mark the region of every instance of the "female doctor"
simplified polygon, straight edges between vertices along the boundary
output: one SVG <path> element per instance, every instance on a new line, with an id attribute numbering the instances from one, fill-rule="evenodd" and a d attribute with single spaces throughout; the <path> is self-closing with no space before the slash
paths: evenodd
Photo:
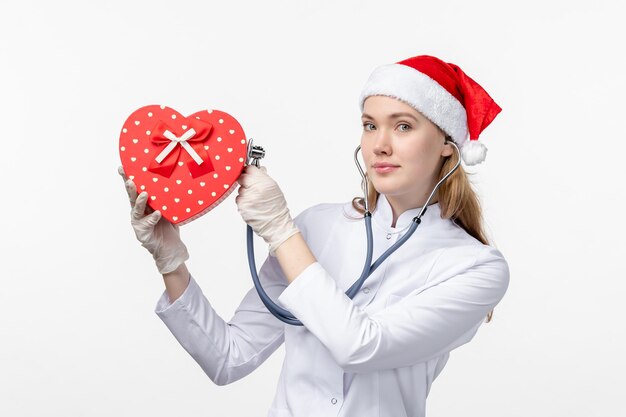
<path id="1" fill-rule="evenodd" d="M 427 208 L 415 233 L 375 271 L 352 299 L 344 293 L 360 275 L 366 255 L 363 197 L 344 203 L 322 203 L 309 208 L 292 219 L 284 195 L 264 167 L 247 166 L 238 181 L 240 185 L 235 202 L 244 221 L 268 243 L 270 253 L 258 275 L 267 294 L 301 322 L 302 326 L 287 325 L 270 313 L 252 287 L 228 323 L 217 314 L 186 267 L 189 255 L 176 227 L 146 206 L 147 192 L 138 195 L 133 183 L 124 177 L 132 207 L 131 222 L 139 242 L 151 252 L 167 286 L 154 311 L 213 382 L 223 386 L 250 374 L 285 342 L 285 358 L 269 416 L 423 416 L 430 387 L 447 362 L 450 351 L 470 341 L 504 295 L 509 283 L 509 268 L 501 252 L 488 244 L 482 230 L 480 204 L 461 165 L 444 181 L 428 203 L 433 188 L 460 160 L 471 166 L 485 159 L 486 150 L 477 137 L 501 110 L 484 89 L 455 65 L 431 56 L 418 56 L 374 69 L 360 96 L 363 129 L 360 144 L 369 184 L 369 206 L 372 213 L 374 260 L 401 238 L 426 203 Z"/>

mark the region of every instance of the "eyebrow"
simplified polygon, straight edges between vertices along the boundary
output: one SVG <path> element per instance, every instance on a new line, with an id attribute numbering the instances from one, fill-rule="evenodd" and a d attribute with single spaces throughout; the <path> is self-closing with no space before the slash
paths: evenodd
<path id="1" fill-rule="evenodd" d="M 399 118 L 400 117 L 404 117 L 402 116 L 413 118 L 416 122 L 420 121 L 413 115 L 409 113 L 403 112 L 399 112 L 401 113 L 394 113 L 388 116 L 389 119 Z M 374 120 L 374 118 L 373 117 L 365 113 L 360 117 Z"/>

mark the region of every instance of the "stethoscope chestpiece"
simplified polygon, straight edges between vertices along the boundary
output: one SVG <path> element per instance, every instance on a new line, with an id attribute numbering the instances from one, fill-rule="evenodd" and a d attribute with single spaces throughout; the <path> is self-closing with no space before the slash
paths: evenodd
<path id="1" fill-rule="evenodd" d="M 260 159 L 264 158 L 265 154 L 263 147 L 259 146 L 253 144 L 253 140 L 251 137 L 248 141 L 247 154 L 247 158 L 246 165 L 254 165 L 258 168 L 260 167 L 259 162 Z"/>

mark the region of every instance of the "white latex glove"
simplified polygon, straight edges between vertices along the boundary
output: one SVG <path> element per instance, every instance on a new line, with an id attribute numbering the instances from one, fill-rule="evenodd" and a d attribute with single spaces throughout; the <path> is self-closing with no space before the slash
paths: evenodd
<path id="1" fill-rule="evenodd" d="M 240 214 L 245 222 L 261 237 L 269 244 L 270 255 L 275 256 L 276 249 L 291 236 L 299 232 L 291 217 L 283 194 L 278 185 L 267 173 L 266 167 L 257 168 L 253 165 L 248 165 L 237 180 L 239 184 L 238 195 L 235 200 Z"/>
<path id="2" fill-rule="evenodd" d="M 148 193 L 144 191 L 138 195 L 134 182 L 126 177 L 123 168 L 119 165 L 118 172 L 124 179 L 131 207 L 131 224 L 139 241 L 152 255 L 155 260 L 158 271 L 162 274 L 172 272 L 188 259 L 189 255 L 186 247 L 180 238 L 179 227 L 161 216 L 160 210 L 155 211 L 147 205 Z"/>

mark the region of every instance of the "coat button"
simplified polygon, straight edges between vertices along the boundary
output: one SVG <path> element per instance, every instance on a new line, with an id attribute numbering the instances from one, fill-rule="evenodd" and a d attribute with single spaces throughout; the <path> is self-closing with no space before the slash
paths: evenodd
<path id="1" fill-rule="evenodd" d="M 371 290 L 367 287 L 365 287 L 361 290 L 366 294 L 368 294 L 370 291 Z"/>
<path id="2" fill-rule="evenodd" d="M 387 240 L 390 240 L 391 239 L 391 235 L 389 232 L 386 237 Z"/>
<path id="3" fill-rule="evenodd" d="M 333 405 L 337 403 L 337 399 L 336 398 L 332 398 L 331 401 L 331 402 Z"/>

